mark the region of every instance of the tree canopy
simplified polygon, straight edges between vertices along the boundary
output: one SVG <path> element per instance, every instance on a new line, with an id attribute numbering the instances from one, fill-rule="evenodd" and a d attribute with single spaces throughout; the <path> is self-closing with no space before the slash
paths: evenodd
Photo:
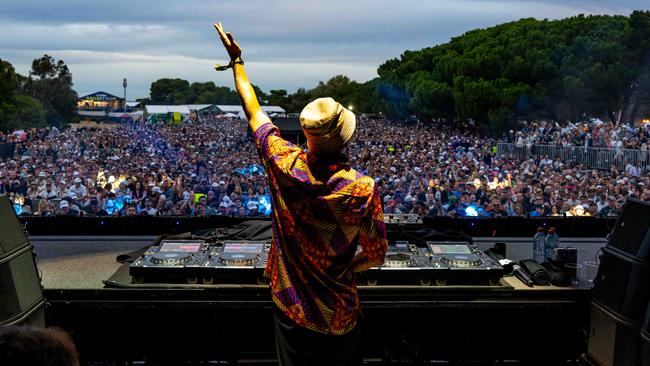
<path id="1" fill-rule="evenodd" d="M 72 76 L 67 65 L 61 60 L 55 61 L 49 54 L 44 56 L 32 62 L 32 67 L 28 77 L 23 82 L 21 88 L 24 93 L 38 100 L 42 105 L 45 110 L 45 120 L 50 124 L 57 126 L 75 119 L 76 104 L 78 97 L 77 93 L 72 89 L 73 84 L 72 80 Z"/>
<path id="2" fill-rule="evenodd" d="M 618 16 L 578 16 L 561 20 L 545 20 L 525 19 L 485 29 L 473 30 L 453 39 L 447 43 L 417 51 L 405 51 L 400 58 L 387 61 L 378 68 L 380 93 L 387 114 L 400 117 L 412 113 L 425 120 L 440 118 L 471 118 L 486 130 L 500 130 L 524 118 L 546 118 L 558 121 L 574 121 L 587 116 L 607 116 L 614 121 L 617 112 L 623 109 L 638 85 L 648 65 L 650 25 L 650 12 L 634 12 L 630 17 Z"/>
<path id="3" fill-rule="evenodd" d="M 217 86 L 213 81 L 203 82 L 194 82 L 190 84 L 187 80 L 177 78 L 173 79 L 167 78 L 163 78 L 155 81 L 151 84 L 150 93 L 150 97 L 147 103 L 158 104 L 239 104 L 240 100 L 236 92 L 228 87 L 224 86 Z M 266 94 L 256 86 L 253 86 L 261 103 L 265 103 Z"/>
<path id="4" fill-rule="evenodd" d="M 0 130 L 7 131 L 24 128 L 39 127 L 45 126 L 46 114 L 42 103 L 38 100 L 26 94 L 21 88 L 25 78 L 15 72 L 15 70 L 9 62 L 0 60 Z"/>

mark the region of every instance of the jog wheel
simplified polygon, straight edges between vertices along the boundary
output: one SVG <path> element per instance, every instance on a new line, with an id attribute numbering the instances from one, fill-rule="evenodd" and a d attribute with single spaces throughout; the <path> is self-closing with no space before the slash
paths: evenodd
<path id="1" fill-rule="evenodd" d="M 488 280 L 490 286 L 499 286 L 500 284 L 500 279 L 498 278 L 492 278 Z"/>
<path id="2" fill-rule="evenodd" d="M 420 279 L 420 285 L 425 286 L 430 286 L 431 284 L 431 279 Z"/>
<path id="3" fill-rule="evenodd" d="M 368 279 L 367 281 L 367 285 L 370 286 L 376 286 L 378 282 L 377 283 L 377 279 Z"/>
<path id="4" fill-rule="evenodd" d="M 207 278 L 202 278 L 202 283 L 205 284 L 212 284 L 214 283 L 214 279 L 211 277 Z"/>
<path id="5" fill-rule="evenodd" d="M 482 262 L 480 255 L 471 254 L 446 254 L 441 257 L 441 262 L 442 262 L 452 267 L 461 268 L 465 268 L 481 266 Z"/>
<path id="6" fill-rule="evenodd" d="M 168 265 L 175 266 L 184 264 L 192 260 L 192 256 L 190 253 L 176 252 L 167 252 L 163 253 L 159 252 L 154 254 L 150 259 L 151 263 L 159 265 Z"/>
<path id="7" fill-rule="evenodd" d="M 259 258 L 258 254 L 246 253 L 224 253 L 220 258 L 221 263 L 227 266 L 252 266 L 256 264 Z"/>
<path id="8" fill-rule="evenodd" d="M 436 286 L 446 286 L 447 280 L 443 278 L 436 278 L 435 281 Z"/>
<path id="9" fill-rule="evenodd" d="M 384 266 L 392 268 L 405 268 L 410 266 L 411 262 L 411 256 L 406 253 L 396 252 L 398 253 L 389 253 L 385 255 L 385 259 Z"/>

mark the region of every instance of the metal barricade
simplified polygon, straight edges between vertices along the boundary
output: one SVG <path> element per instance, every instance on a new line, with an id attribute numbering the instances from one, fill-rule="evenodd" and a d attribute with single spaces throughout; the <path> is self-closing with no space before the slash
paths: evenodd
<path id="1" fill-rule="evenodd" d="M 639 150 L 586 147 L 580 146 L 528 145 L 519 145 L 512 143 L 497 143 L 497 155 L 500 157 L 504 156 L 509 159 L 520 160 L 524 160 L 533 159 L 537 161 L 547 157 L 553 160 L 559 160 L 565 163 L 572 164 L 583 164 L 585 168 L 592 169 L 606 170 L 614 166 L 619 170 L 624 170 L 629 163 L 646 173 L 650 168 L 650 152 Z"/>

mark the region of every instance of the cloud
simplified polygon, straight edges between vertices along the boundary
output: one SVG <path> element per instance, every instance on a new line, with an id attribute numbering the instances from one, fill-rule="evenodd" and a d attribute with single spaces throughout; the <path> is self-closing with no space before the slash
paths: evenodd
<path id="1" fill-rule="evenodd" d="M 151 82 L 159 77 L 182 77 L 194 81 L 213 80 L 224 85 L 233 85 L 228 73 L 216 73 L 211 68 L 214 63 L 224 60 L 225 54 L 211 25 L 215 20 L 221 20 L 226 28 L 233 32 L 244 48 L 244 58 L 251 73 L 251 80 L 265 89 L 278 88 L 293 90 L 301 86 L 309 87 L 338 73 L 342 73 L 362 82 L 376 76 L 376 68 L 387 59 L 399 56 L 405 49 L 416 49 L 441 43 L 474 28 L 491 26 L 524 17 L 561 18 L 578 14 L 629 14 L 633 8 L 641 8 L 640 1 L 572 0 L 454 0 L 448 1 L 328 0 L 228 0 L 212 1 L 198 0 L 136 1 L 116 0 L 109 2 L 30 0 L 4 0 L 0 20 L 3 25 L 3 34 L 0 38 L 1 56 L 13 63 L 20 72 L 27 74 L 31 60 L 45 53 L 64 60 L 72 69 L 76 90 L 89 92 L 99 89 L 120 94 L 122 77 L 129 77 L 132 96 L 146 96 Z"/>

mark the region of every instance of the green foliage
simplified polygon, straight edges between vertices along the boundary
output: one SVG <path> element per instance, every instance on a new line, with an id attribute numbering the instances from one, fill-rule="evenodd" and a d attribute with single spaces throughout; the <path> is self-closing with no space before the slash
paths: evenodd
<path id="1" fill-rule="evenodd" d="M 280 90 L 270 90 L 267 101 L 269 105 L 277 105 L 282 107 L 286 110 L 288 102 L 288 95 L 287 90 L 283 89 L 278 89 Z"/>
<path id="2" fill-rule="evenodd" d="M 20 85 L 24 82 L 25 78 L 15 73 L 13 66 L 6 61 L 0 60 L 0 130 L 5 131 L 9 131 L 17 129 L 26 129 L 34 127 L 45 127 L 45 110 L 39 100 L 25 94 L 19 89 Z"/>
<path id="3" fill-rule="evenodd" d="M 30 96 L 20 93 L 15 96 L 15 107 L 14 112 L 2 125 L 1 129 L 9 131 L 19 129 L 27 129 L 41 127 L 46 127 L 46 112 L 40 101 Z"/>
<path id="4" fill-rule="evenodd" d="M 194 104 L 239 104 L 239 99 L 236 92 L 227 87 L 218 87 L 212 82 L 207 82 L 203 83 L 195 82 L 190 85 L 190 94 L 188 100 Z"/>
<path id="5" fill-rule="evenodd" d="M 413 113 L 425 121 L 437 118 L 471 118 L 487 131 L 494 131 L 511 126 L 519 119 L 543 117 L 562 121 L 575 120 L 585 116 L 612 116 L 623 107 L 626 94 L 639 78 L 650 47 L 650 12 L 635 12 L 630 17 L 614 16 L 578 16 L 557 21 L 525 19 L 485 29 L 474 30 L 441 45 L 416 51 L 407 51 L 398 59 L 388 60 L 379 67 L 381 98 L 387 114 L 391 116 L 403 116 Z"/>
<path id="6" fill-rule="evenodd" d="M 7 127 L 9 119 L 12 119 L 15 113 L 15 93 L 18 86 L 18 81 L 17 76 L 13 67 L 10 63 L 0 59 L 0 130 L 8 131 L 10 129 Z"/>
<path id="7" fill-rule="evenodd" d="M 240 103 L 239 97 L 235 91 L 225 86 L 216 86 L 214 82 L 193 82 L 191 85 L 187 80 L 179 79 L 162 78 L 155 81 L 151 84 L 150 93 L 150 98 L 141 99 L 148 104 L 224 104 L 228 105 Z M 266 104 L 267 96 L 258 86 L 252 85 L 261 104 Z"/>
<path id="8" fill-rule="evenodd" d="M 22 88 L 25 93 L 39 101 L 43 105 L 45 112 L 45 120 L 50 124 L 57 126 L 75 119 L 76 102 L 78 98 L 77 94 L 72 88 L 72 76 L 66 64 L 61 60 L 55 61 L 50 55 L 46 55 L 33 61 L 31 70 L 28 78 L 24 79 L 22 83 Z M 32 105 L 30 100 L 27 104 Z"/>
<path id="9" fill-rule="evenodd" d="M 342 75 L 336 75 L 325 82 L 321 81 L 312 89 L 299 88 L 295 93 L 289 95 L 285 89 L 275 90 L 271 90 L 267 98 L 268 104 L 280 106 L 290 113 L 298 113 L 303 109 L 305 105 L 317 98 L 324 97 L 331 97 L 346 107 L 352 106 L 354 111 L 360 113 L 376 113 L 380 112 L 383 105 L 381 105 L 378 88 L 379 82 L 377 78 L 364 83 L 359 83 L 350 79 L 346 76 Z"/>
<path id="10" fill-rule="evenodd" d="M 7 103 L 8 104 L 13 103 L 14 99 L 15 92 L 18 88 L 18 76 L 15 71 L 12 65 L 8 62 L 0 59 L 0 105 Z"/>
<path id="11" fill-rule="evenodd" d="M 190 88 L 189 81 L 177 78 L 175 79 L 164 78 L 156 81 L 151 84 L 150 95 L 151 102 L 155 104 L 185 104 L 189 102 Z"/>

